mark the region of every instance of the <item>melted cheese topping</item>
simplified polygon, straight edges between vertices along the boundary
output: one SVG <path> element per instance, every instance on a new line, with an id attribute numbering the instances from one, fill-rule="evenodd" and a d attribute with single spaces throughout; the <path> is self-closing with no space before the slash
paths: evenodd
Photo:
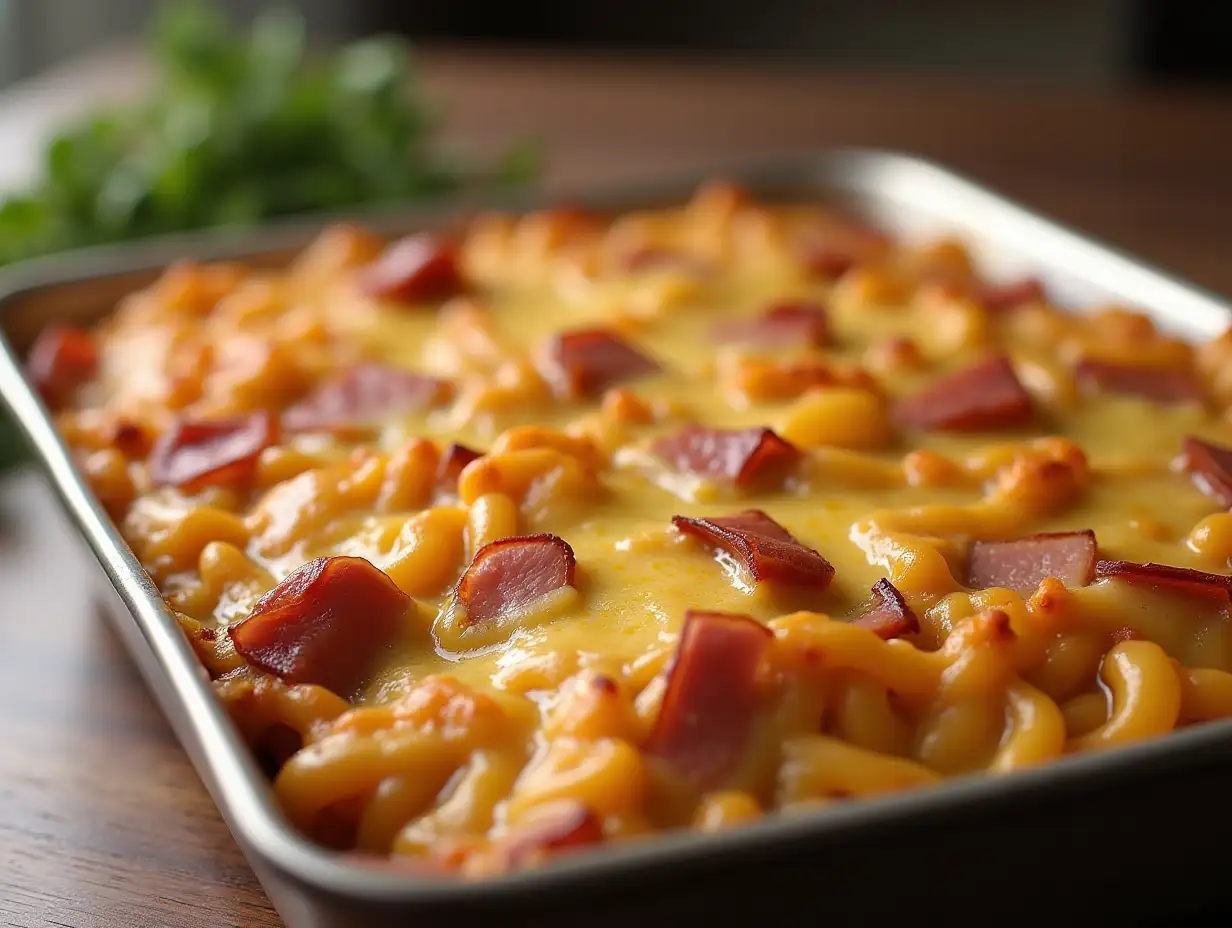
<path id="1" fill-rule="evenodd" d="M 1004 770 L 1232 713 L 1232 640 L 1225 602 L 1112 578 L 1069 589 L 1050 579 L 1034 591 L 968 590 L 962 583 L 969 542 L 1093 529 L 1101 558 L 1167 564 L 1226 574 L 1232 550 L 1232 517 L 1175 466 L 1183 436 L 1229 445 L 1230 336 L 1196 349 L 1158 332 L 1146 316 L 1114 306 L 1074 315 L 1037 298 L 997 312 L 980 305 L 980 283 L 960 243 L 884 248 L 818 207 L 762 207 L 718 184 L 681 207 L 594 221 L 565 211 L 478 220 L 461 242 L 468 295 L 414 305 L 364 296 L 356 274 L 381 247 L 361 230 L 334 228 L 283 275 L 183 264 L 125 303 L 97 330 L 101 373 L 58 418 L 85 470 L 198 648 L 245 732 L 267 753 L 276 726 L 300 736 L 279 754 L 278 795 L 296 824 L 334 846 L 431 858 L 476 874 L 523 863 L 495 855 L 549 800 L 582 802 L 612 840 L 682 824 L 716 828 L 776 808 L 836 801 L 976 769 Z M 649 749 L 670 662 L 687 609 L 745 614 L 776 631 L 767 671 L 778 681 L 775 736 L 750 742 L 768 772 L 681 794 Z M 353 694 L 284 683 L 244 664 L 222 629 L 247 615 L 258 598 L 309 558 L 343 554 L 368 558 L 416 600 L 406 630 Z M 384 417 L 360 437 L 297 434 L 262 452 L 250 480 L 191 491 L 153 486 L 142 454 L 115 446 L 116 423 L 135 423 L 155 437 L 176 421 L 281 409 L 361 359 L 449 380 L 453 399 L 428 410 Z M 563 537 L 576 553 L 576 584 L 463 635 L 451 592 L 481 542 L 540 531 Z M 1031 426 L 962 432 L 924 431 L 894 423 L 893 403 L 992 353 L 1007 354 L 1035 409 Z M 802 465 L 782 485 L 754 491 L 672 472 L 650 446 L 692 422 L 719 429 L 769 427 L 803 451 Z M 738 561 L 672 529 L 672 516 L 718 517 L 757 507 L 836 568 L 825 591 L 752 582 Z M 661 370 L 582 399 L 561 399 L 543 376 L 546 347 L 562 330 L 604 328 L 654 360 Z M 1080 389 L 1073 372 L 1082 359 L 1193 372 L 1205 400 L 1175 405 Z M 795 301 L 826 308 L 827 342 L 763 349 L 716 340 L 716 328 Z M 906 643 L 847 637 L 837 622 L 861 616 L 877 580 L 890 578 L 922 626 Z M 433 487 L 436 456 L 420 440 L 487 451 L 453 486 Z M 860 260 L 834 279 L 801 257 L 803 242 L 852 243 Z M 612 681 L 619 706 L 607 706 L 590 684 Z M 1010 645 L 1001 647 L 992 614 L 1008 615 Z M 369 742 L 380 734 L 387 750 L 379 762 Z M 500 736 L 480 723 L 498 715 Z"/>

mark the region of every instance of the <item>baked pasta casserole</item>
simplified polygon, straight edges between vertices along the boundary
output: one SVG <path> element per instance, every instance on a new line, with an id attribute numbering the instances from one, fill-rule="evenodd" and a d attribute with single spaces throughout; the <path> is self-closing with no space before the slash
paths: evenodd
<path id="1" fill-rule="evenodd" d="M 1133 307 L 1058 308 L 1038 280 L 988 281 L 959 241 L 902 242 L 816 205 L 761 204 L 732 184 L 711 183 L 682 205 L 605 216 L 565 207 L 518 216 L 482 215 L 453 230 L 386 242 L 359 227 L 334 226 L 278 273 L 231 264 L 177 263 L 91 330 L 51 326 L 32 349 L 27 366 L 90 484 L 163 594 L 224 704 L 268 771 L 284 815 L 316 842 L 383 866 L 471 879 L 536 865 L 557 855 L 687 827 L 708 832 L 979 772 L 997 776 L 1074 753 L 1102 751 L 1232 713 L 1232 426 L 1232 333 L 1196 347 L 1160 331 Z"/>

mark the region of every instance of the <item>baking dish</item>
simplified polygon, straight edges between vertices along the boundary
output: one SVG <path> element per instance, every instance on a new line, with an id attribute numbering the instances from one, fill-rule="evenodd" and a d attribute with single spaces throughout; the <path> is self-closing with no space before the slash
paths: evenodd
<path id="1" fill-rule="evenodd" d="M 1053 913 L 1064 900 L 1100 898 L 1100 914 L 1137 917 L 1167 903 L 1183 885 L 1189 899 L 1219 890 L 1213 863 L 1220 804 L 1214 788 L 1232 743 L 1228 725 L 1213 725 L 1100 757 L 1076 759 L 1003 780 L 961 780 L 918 794 L 845 807 L 825 814 L 770 822 L 717 837 L 674 836 L 633 848 L 577 857 L 539 871 L 478 884 L 433 883 L 343 864 L 290 830 L 271 803 L 268 786 L 212 696 L 204 676 L 152 585 L 73 471 L 65 450 L 7 350 L 0 366 L 0 384 L 67 508 L 111 582 L 101 587 L 116 623 L 275 905 L 290 925 L 391 924 L 413 917 L 430 923 L 489 912 L 564 921 L 579 916 L 604 923 L 718 906 L 753 913 L 809 903 L 830 915 L 868 920 L 907 909 L 913 916 L 954 913 L 993 897 L 1017 915 Z M 682 199 L 704 178 L 720 175 L 739 181 L 759 198 L 817 198 L 866 216 L 906 239 L 945 232 L 963 236 L 991 277 L 1033 272 L 1044 277 L 1060 303 L 1121 302 L 1150 309 L 1162 327 L 1193 337 L 1215 335 L 1228 324 L 1228 310 L 1215 299 L 1040 219 L 930 164 L 881 152 L 838 151 L 753 167 L 718 165 L 679 181 L 599 195 L 582 193 L 565 198 L 582 206 L 619 209 Z M 106 311 L 120 295 L 146 283 L 172 258 L 185 256 L 277 262 L 321 227 L 320 219 L 264 230 L 240 240 L 207 236 L 63 257 L 11 270 L 0 290 L 6 333 L 19 348 L 49 321 L 82 321 Z M 472 204 L 459 204 L 413 215 L 385 214 L 370 223 L 390 230 L 447 223 Z M 1114 885 L 1135 866 L 1149 867 L 1130 893 Z M 1151 849 L 1181 842 L 1193 853 L 1156 859 Z M 1204 833 L 1191 835 L 1190 822 L 1201 813 Z"/>

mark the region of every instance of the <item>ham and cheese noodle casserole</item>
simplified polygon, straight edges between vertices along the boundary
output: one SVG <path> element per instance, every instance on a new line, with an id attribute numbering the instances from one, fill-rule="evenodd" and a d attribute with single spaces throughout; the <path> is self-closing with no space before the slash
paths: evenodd
<path id="1" fill-rule="evenodd" d="M 589 845 L 642 839 L 669 829 L 712 830 L 984 771 L 996 776 L 1075 753 L 1101 751 L 1232 713 L 1229 558 L 1232 554 L 1232 334 L 1196 347 L 1162 333 L 1141 313 L 1113 305 L 1074 315 L 1053 305 L 1040 282 L 982 280 L 959 241 L 907 245 L 816 206 L 760 205 L 732 185 L 712 183 L 683 205 L 602 218 L 573 208 L 475 219 L 453 238 L 421 233 L 389 244 L 355 227 L 330 228 L 282 273 L 181 262 L 91 331 L 52 327 L 32 350 L 28 366 L 85 473 L 174 612 L 237 724 L 269 769 L 277 799 L 294 825 L 326 846 L 414 870 L 478 877 L 530 866 Z"/>

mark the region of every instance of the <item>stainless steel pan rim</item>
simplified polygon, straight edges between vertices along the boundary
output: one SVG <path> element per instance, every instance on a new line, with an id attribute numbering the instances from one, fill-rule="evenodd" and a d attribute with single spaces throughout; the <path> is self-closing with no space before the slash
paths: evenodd
<path id="1" fill-rule="evenodd" d="M 840 849 L 844 838 L 890 822 L 927 821 L 961 811 L 1099 787 L 1110 780 L 1144 776 L 1213 753 L 1232 755 L 1232 721 L 1210 723 L 1108 753 L 1071 757 L 1007 776 L 971 775 L 921 790 L 852 803 L 805 815 L 774 817 L 718 835 L 680 833 L 574 855 L 546 867 L 480 882 L 438 881 L 358 866 L 316 846 L 290 827 L 276 807 L 268 783 L 213 694 L 207 676 L 154 586 L 78 474 L 45 408 L 24 378 L 17 356 L 6 338 L 0 346 L 0 391 L 26 435 L 71 521 L 88 543 L 133 621 L 120 630 L 230 827 L 249 859 L 303 885 L 359 901 L 402 904 L 501 901 L 564 888 L 584 889 L 599 880 L 621 881 L 734 856 L 762 854 L 783 843 Z M 921 191 L 917 207 L 945 217 L 959 211 L 972 230 L 1000 229 L 1008 242 L 1030 243 L 1031 257 L 1043 267 L 1057 265 L 1100 287 L 1134 292 L 1140 305 L 1156 309 L 1165 321 L 1191 333 L 1211 335 L 1228 325 L 1232 312 L 1220 299 L 1048 220 L 930 162 L 892 151 L 841 149 L 824 152 L 804 152 L 751 162 L 723 162 L 661 182 L 602 191 L 556 192 L 548 199 L 510 195 L 494 205 L 518 210 L 564 199 L 586 206 L 619 208 L 687 196 L 699 182 L 719 176 L 746 183 L 753 190 L 806 189 L 820 179 L 841 180 L 855 193 L 895 178 Z M 31 261 L 0 271 L 0 312 L 20 296 L 48 287 L 158 268 L 183 254 L 206 259 L 238 258 L 301 245 L 325 223 L 344 217 L 332 215 L 282 223 L 238 237 L 212 232 L 96 249 Z M 410 213 L 392 209 L 346 214 L 383 229 L 431 226 L 473 211 L 478 203 L 457 201 Z"/>

